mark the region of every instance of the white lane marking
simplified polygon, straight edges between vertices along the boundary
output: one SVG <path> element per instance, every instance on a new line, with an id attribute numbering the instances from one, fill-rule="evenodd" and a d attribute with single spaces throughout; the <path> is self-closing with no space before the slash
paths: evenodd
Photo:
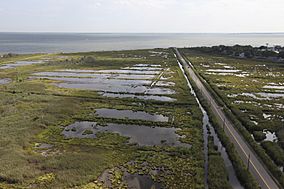
<path id="1" fill-rule="evenodd" d="M 248 158 L 248 154 L 247 154 L 242 146 L 239 142 L 238 140 L 233 133 L 231 129 L 232 126 L 229 127 L 227 123 L 225 121 L 225 125 L 227 129 L 230 133 L 231 135 L 239 146 L 240 148 L 243 152 L 246 157 L 247 158 Z M 255 170 L 263 181 L 266 186 L 270 189 L 269 185 L 267 183 L 264 178 L 260 173 L 258 169 L 256 167 L 252 161 L 250 163 L 252 164 Z M 221 110 L 217 109 L 217 107 L 221 108 L 217 105 L 213 105 L 213 107 L 221 119 L 222 121 L 224 113 L 222 113 L 223 115 L 219 112 Z M 210 96 L 208 96 L 208 92 L 206 90 L 207 94 L 206 95 L 204 91 L 203 92 L 209 101 L 211 100 L 216 104 L 215 100 Z M 201 84 L 200 88 L 202 85 L 203 89 L 205 87 Z M 253 154 L 252 151 L 251 154 Z M 249 149 L 248 146 L 247 148 Z"/>
<path id="2" fill-rule="evenodd" d="M 218 106 L 220 108 L 215 101 L 209 94 L 206 90 L 203 84 L 199 80 L 199 88 L 201 91 L 203 87 L 203 92 L 209 101 L 213 101 L 216 105 L 213 106 L 215 110 L 221 119 L 222 121 L 224 113 L 222 112 L 223 115 L 221 115 L 219 111 L 221 110 L 217 109 Z M 241 144 L 240 144 L 238 140 L 233 133 L 231 129 L 232 126 L 229 127 L 227 123 L 225 121 L 225 125 L 227 129 L 230 133 L 231 135 L 239 146 L 240 148 L 243 152 L 246 157 L 247 159 L 248 157 L 248 156 Z M 260 177 L 264 183 L 267 187 L 267 188 L 271 189 L 264 178 L 260 173 L 253 162 L 251 160 L 250 164 L 251 163 L 254 168 L 254 169 Z M 197 83 L 198 80 L 197 77 L 193 71 L 191 71 L 195 77 L 194 81 Z M 258 160 L 255 157 L 256 161 Z M 184 59 L 183 62 L 185 63 Z M 252 151 L 251 154 L 253 154 Z M 225 115 L 224 117 L 226 118 Z M 248 146 L 247 148 L 249 149 Z"/>

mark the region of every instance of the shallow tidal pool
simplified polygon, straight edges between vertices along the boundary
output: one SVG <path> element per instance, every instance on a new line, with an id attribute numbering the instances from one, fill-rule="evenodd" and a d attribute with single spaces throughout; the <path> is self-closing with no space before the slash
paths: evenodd
<path id="1" fill-rule="evenodd" d="M 181 143 L 178 139 L 182 137 L 175 133 L 180 129 L 174 128 L 157 127 L 153 127 L 138 125 L 131 125 L 121 124 L 109 123 L 105 126 L 101 126 L 94 122 L 83 121 L 81 122 L 76 122 L 68 126 L 63 130 L 62 134 L 67 138 L 96 138 L 96 133 L 101 132 L 117 133 L 120 135 L 125 137 L 129 137 L 129 143 L 136 143 L 142 146 L 153 146 L 157 145 L 164 146 L 177 146 L 190 147 L 190 144 Z"/>

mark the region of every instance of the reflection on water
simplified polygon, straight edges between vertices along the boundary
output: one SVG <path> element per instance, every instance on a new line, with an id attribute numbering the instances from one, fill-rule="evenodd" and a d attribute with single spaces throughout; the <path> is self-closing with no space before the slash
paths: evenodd
<path id="1" fill-rule="evenodd" d="M 202 127 L 203 131 L 203 135 L 204 145 L 203 143 L 204 149 L 204 158 L 205 162 L 204 165 L 204 169 L 205 175 L 204 173 L 205 181 L 205 189 L 208 189 L 208 135 L 207 124 L 209 124 L 209 119 L 207 113 L 202 106 L 198 98 L 197 97 L 195 92 L 189 80 L 181 63 L 178 60 L 178 64 L 183 74 L 185 79 L 186 79 L 188 87 L 189 87 L 191 95 L 193 95 L 195 98 L 198 104 L 201 111 L 202 111 L 203 117 L 202 121 L 203 121 Z"/>
<path id="2" fill-rule="evenodd" d="M 263 140 L 266 141 L 277 142 L 278 140 L 278 139 L 275 132 L 273 132 L 273 133 L 269 131 L 266 129 L 264 129 L 263 132 L 266 136 L 267 137 Z"/>
<path id="3" fill-rule="evenodd" d="M 40 149 L 48 149 L 53 147 L 53 145 L 45 143 L 37 143 L 35 146 L 35 148 Z"/>
<path id="4" fill-rule="evenodd" d="M 159 87 L 150 87 L 151 83 L 152 83 L 151 80 L 134 80 L 112 79 L 90 78 L 79 78 L 57 77 L 33 77 L 35 78 L 44 79 L 48 79 L 58 81 L 64 81 L 64 83 L 59 83 L 55 84 L 56 86 L 64 88 L 89 90 L 109 92 L 124 93 L 129 93 L 136 94 L 134 93 L 147 94 L 155 94 L 160 95 L 171 94 L 175 94 L 175 91 L 169 88 Z M 164 85 L 171 85 L 171 83 L 166 83 L 165 81 Z"/>
<path id="5" fill-rule="evenodd" d="M 271 99 L 272 98 L 279 98 L 284 97 L 284 94 L 278 93 L 267 93 L 261 92 L 263 93 L 256 93 L 256 94 L 261 96 L 264 97 Z"/>
<path id="6" fill-rule="evenodd" d="M 161 87 L 165 86 L 166 87 L 175 86 L 175 84 L 176 83 L 172 82 L 159 81 L 155 83 L 155 86 L 160 86 L 158 87 L 162 86 Z"/>
<path id="7" fill-rule="evenodd" d="M 228 172 L 229 180 L 230 185 L 235 189 L 243 189 L 242 184 L 241 186 L 240 182 L 237 177 L 231 161 L 225 149 L 219 139 L 219 138 L 209 120 L 208 114 L 207 113 L 201 104 L 189 80 L 186 75 L 182 65 L 178 61 L 179 66 L 183 73 L 187 82 L 188 86 L 191 90 L 191 94 L 195 97 L 198 104 L 203 114 L 203 132 L 204 146 L 205 166 L 204 164 L 205 172 L 205 188 L 208 188 L 208 135 L 209 135 L 207 127 L 209 127 L 211 137 L 212 136 L 213 136 L 214 142 L 214 144 L 218 146 L 218 151 L 220 152 L 223 159 L 225 163 L 226 171 Z"/>
<path id="8" fill-rule="evenodd" d="M 151 95 L 142 95 L 126 94 L 110 93 L 106 92 L 106 93 L 101 92 L 100 94 L 103 96 L 113 98 L 129 98 L 145 100 L 153 100 L 165 102 L 172 102 L 176 101 L 176 99 L 169 97 L 165 96 Z"/>
<path id="9" fill-rule="evenodd" d="M 130 67 L 122 68 L 128 70 L 132 70 L 147 71 L 159 71 L 163 70 L 163 68 L 155 67 L 141 67 L 137 66 L 139 67 Z"/>
<path id="10" fill-rule="evenodd" d="M 103 108 L 101 109 L 96 109 L 96 114 L 98 117 L 111 118 L 125 119 L 125 118 L 129 119 L 140 120 L 152 121 L 159 122 L 168 122 L 169 118 L 165 116 L 157 114 L 151 114 L 141 111 L 123 110 L 109 109 Z"/>
<path id="11" fill-rule="evenodd" d="M 284 45 L 284 34 L 280 33 L 270 34 L 272 33 L 262 34 L 250 33 L 238 34 L 232 33 L 234 34 L 219 33 L 221 34 L 199 33 L 178 34 L 170 33 L 165 34 L 157 33 L 149 33 L 145 34 L 131 33 L 108 33 L 104 34 L 100 33 L 0 33 L 0 52 L 9 53 L 32 53 L 45 52 L 49 53 L 60 52 L 72 52 L 95 51 L 125 50 L 134 49 L 166 48 L 174 46 L 178 47 L 193 46 L 209 46 L 220 45 L 220 41 L 224 45 L 234 45 L 236 44 L 245 45 L 249 44 L 253 46 L 260 46 L 267 43 L 274 45 Z"/>
<path id="12" fill-rule="evenodd" d="M 269 93 L 261 92 L 257 93 L 248 93 L 232 94 L 226 96 L 234 98 L 240 96 L 245 96 L 253 98 L 257 100 L 272 100 L 278 98 L 283 98 L 284 96 L 284 94 L 282 93 Z"/>
<path id="13" fill-rule="evenodd" d="M 218 147 L 218 153 L 219 151 L 224 161 L 226 169 L 229 175 L 229 182 L 234 189 L 243 189 L 243 188 L 238 179 L 235 172 L 234 168 L 230 159 L 229 158 L 225 148 L 224 147 L 221 142 L 219 138 L 212 125 L 210 123 L 209 125 L 210 135 L 213 136 L 214 144 L 214 145 Z"/>
<path id="14" fill-rule="evenodd" d="M 150 85 L 152 82 L 149 80 L 131 80 L 117 79 L 91 78 L 82 78 L 64 77 L 39 77 L 41 78 L 67 82 L 70 83 L 79 84 L 83 84 L 102 85 L 107 85 L 116 86 L 118 87 L 122 85 L 125 86 L 137 86 Z M 95 85 L 94 87 L 96 87 Z"/>
<path id="15" fill-rule="evenodd" d="M 262 88 L 269 89 L 284 89 L 284 86 L 279 86 L 271 85 L 267 85 Z"/>
<path id="16" fill-rule="evenodd" d="M 241 71 L 242 70 L 228 69 L 209 69 L 205 71 L 209 72 L 224 73 L 236 73 Z"/>
<path id="17" fill-rule="evenodd" d="M 161 65 L 159 64 L 136 64 L 133 66 L 140 67 L 161 67 Z"/>
<path id="18" fill-rule="evenodd" d="M 5 79 L 0 79 L 0 85 L 2 85 L 10 83 L 12 80 L 9 78 L 3 78 Z"/>
<path id="19" fill-rule="evenodd" d="M 58 81 L 64 81 L 60 83 L 53 84 L 59 87 L 65 88 L 78 89 L 99 91 L 117 93 L 141 94 L 160 95 L 166 95 L 175 94 L 175 90 L 168 88 L 176 84 L 172 82 L 162 81 L 154 81 L 153 79 L 157 78 L 160 71 L 136 70 L 96 70 L 65 69 L 53 72 L 45 72 L 35 73 L 32 78 L 42 79 L 46 79 Z M 137 66 L 132 68 L 152 68 L 154 67 L 141 67 Z M 155 67 L 154 69 L 161 69 Z"/>
<path id="20" fill-rule="evenodd" d="M 142 80 L 153 79 L 158 76 L 154 75 L 147 75 L 123 74 L 105 74 L 87 73 L 69 72 L 40 72 L 38 73 L 33 74 L 37 76 L 54 77 L 65 77 L 90 78 L 110 79 L 137 79 Z"/>
<path id="21" fill-rule="evenodd" d="M 157 182 L 154 182 L 150 176 L 146 175 L 133 174 L 125 173 L 123 179 L 126 182 L 129 189 L 162 189 L 164 188 L 162 184 Z"/>
<path id="22" fill-rule="evenodd" d="M 177 146 L 190 147 L 190 144 L 181 143 L 179 140 L 180 136 L 175 132 L 180 129 L 172 128 L 156 127 L 152 127 L 136 125 L 129 125 L 121 124 L 109 123 L 105 126 L 100 126 L 95 122 L 82 121 L 84 122 L 76 122 L 66 127 L 62 133 L 65 137 L 70 138 L 96 138 L 96 133 L 101 132 L 106 132 L 117 133 L 125 137 L 129 137 L 129 143 L 136 143 L 142 146 L 152 146 L 156 145 L 165 146 Z"/>
<path id="23" fill-rule="evenodd" d="M 17 62 L 9 64 L 5 64 L 1 66 L 0 65 L 0 69 L 9 69 L 18 67 L 23 66 L 31 65 L 36 64 L 44 63 L 44 61 L 17 61 Z"/>
<path id="24" fill-rule="evenodd" d="M 152 94 L 156 95 L 171 94 L 175 94 L 175 91 L 171 90 L 173 89 L 163 88 L 157 88 L 159 87 L 152 88 L 145 86 L 126 86 L 120 85 L 122 86 L 109 85 L 101 83 L 101 84 L 81 83 L 60 83 L 55 85 L 62 88 L 78 89 L 89 90 L 100 91 L 118 93 L 125 93 L 136 94 L 134 93 L 143 94 Z"/>
<path id="25" fill-rule="evenodd" d="M 120 172 L 120 170 L 123 174 L 122 178 L 122 182 L 130 189 L 162 189 L 164 188 L 162 183 L 155 181 L 152 178 L 149 174 L 138 174 L 136 173 L 132 174 L 128 173 L 126 169 L 123 167 L 119 167 L 121 168 L 115 168 L 112 170 L 108 170 L 110 169 L 105 170 L 98 179 L 99 182 L 103 184 L 104 188 L 114 188 L 114 186 L 112 186 L 112 182 L 115 176 L 115 172 L 117 171 Z"/>
<path id="26" fill-rule="evenodd" d="M 67 72 L 88 73 L 107 73 L 124 74 L 133 74 L 150 75 L 157 75 L 161 72 L 159 71 L 152 71 L 142 70 L 144 71 L 136 70 L 125 70 L 121 69 L 115 70 L 78 70 L 70 69 L 66 69 L 64 70 L 60 70 L 58 71 Z"/>

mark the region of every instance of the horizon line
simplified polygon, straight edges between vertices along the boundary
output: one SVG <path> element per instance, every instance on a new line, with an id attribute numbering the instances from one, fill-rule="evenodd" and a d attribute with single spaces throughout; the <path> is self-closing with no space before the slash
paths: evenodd
<path id="1" fill-rule="evenodd" d="M 0 33 L 48 33 L 67 34 L 284 34 L 284 30 L 283 32 L 77 32 L 69 31 L 71 32 L 61 31 L 0 31 Z"/>

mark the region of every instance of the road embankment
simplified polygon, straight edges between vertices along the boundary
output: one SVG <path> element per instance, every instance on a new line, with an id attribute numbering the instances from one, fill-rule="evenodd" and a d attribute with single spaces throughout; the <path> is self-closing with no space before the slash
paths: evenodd
<path id="1" fill-rule="evenodd" d="M 183 58 L 176 48 L 174 50 L 177 57 L 180 62 L 183 66 L 191 80 L 202 95 L 205 100 L 210 104 L 210 109 L 214 116 L 218 122 L 223 124 L 223 129 L 227 136 L 233 144 L 240 157 L 246 165 L 248 163 L 248 168 L 260 186 L 265 189 L 275 189 L 279 188 L 275 181 L 269 172 L 260 161 L 256 154 L 250 147 L 242 136 L 238 133 L 233 124 L 221 107 L 217 103 L 217 102 L 204 85 L 203 83 L 193 70 L 193 66 Z"/>

